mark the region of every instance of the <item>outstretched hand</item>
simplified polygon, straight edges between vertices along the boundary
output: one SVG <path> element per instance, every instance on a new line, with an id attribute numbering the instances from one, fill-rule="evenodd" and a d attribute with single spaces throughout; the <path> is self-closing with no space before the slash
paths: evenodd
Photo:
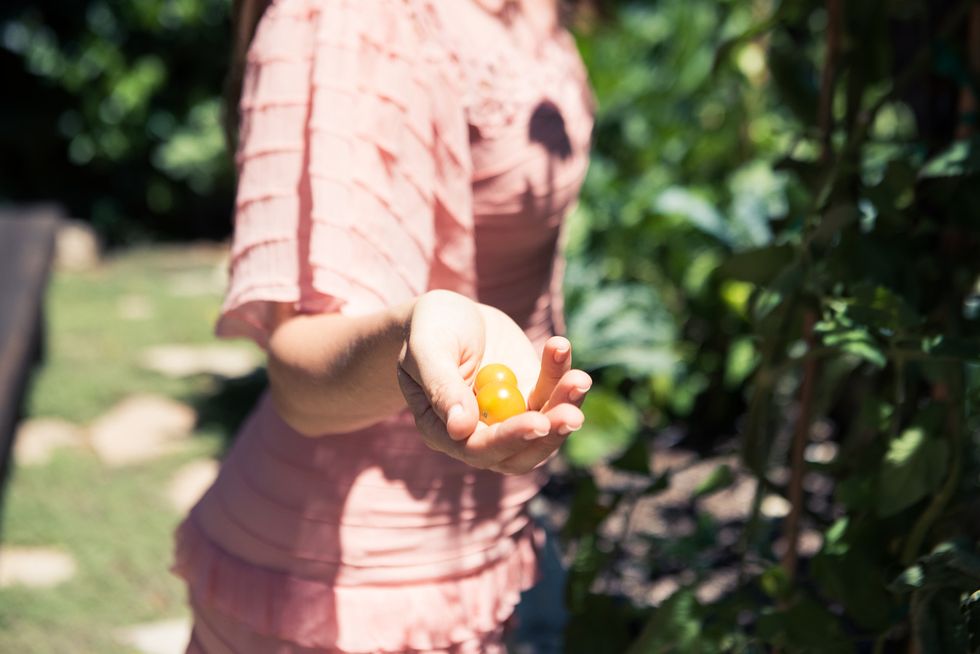
<path id="1" fill-rule="evenodd" d="M 580 406 L 592 382 L 585 371 L 571 369 L 571 344 L 563 337 L 553 337 L 547 341 L 540 358 L 521 328 L 501 311 L 447 291 L 432 291 L 419 299 L 413 311 L 398 366 L 399 384 L 423 439 L 429 447 L 475 467 L 510 474 L 520 474 L 530 471 L 548 459 L 569 434 L 581 427 L 584 419 Z M 528 399 L 528 411 L 491 426 L 481 423 L 472 384 L 479 367 L 494 362 L 504 363 L 515 371 L 521 391 Z"/>

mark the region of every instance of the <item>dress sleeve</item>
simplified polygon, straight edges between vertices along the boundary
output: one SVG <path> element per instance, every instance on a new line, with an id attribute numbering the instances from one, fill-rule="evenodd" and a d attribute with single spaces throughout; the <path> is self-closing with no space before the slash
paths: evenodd
<path id="1" fill-rule="evenodd" d="M 467 126 L 451 74 L 424 36 L 424 23 L 413 8 L 413 0 L 275 0 L 263 16 L 248 55 L 241 104 L 241 126 L 237 156 L 238 179 L 229 284 L 216 331 L 222 337 L 248 337 L 265 347 L 280 304 L 289 304 L 302 313 L 333 312 L 354 315 L 384 310 L 438 286 L 473 295 L 472 211 Z"/>

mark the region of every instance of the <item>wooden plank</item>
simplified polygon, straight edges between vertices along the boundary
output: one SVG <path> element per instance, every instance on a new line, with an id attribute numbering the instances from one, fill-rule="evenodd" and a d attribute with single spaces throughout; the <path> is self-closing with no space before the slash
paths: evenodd
<path id="1" fill-rule="evenodd" d="M 11 217 L 9 213 L 0 216 L 0 476 L 5 470 L 31 371 L 41 345 L 44 293 L 50 269 L 58 220 L 53 212 L 46 211 L 37 216 L 28 211 L 24 217 Z"/>

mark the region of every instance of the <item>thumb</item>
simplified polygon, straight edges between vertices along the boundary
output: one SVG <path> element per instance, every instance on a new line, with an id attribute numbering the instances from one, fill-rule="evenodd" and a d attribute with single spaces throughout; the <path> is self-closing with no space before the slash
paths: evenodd
<path id="1" fill-rule="evenodd" d="M 458 359 L 446 343 L 430 345 L 423 339 L 410 338 L 405 347 L 399 364 L 407 374 L 412 377 L 424 392 L 429 404 L 435 413 L 445 424 L 449 436 L 455 440 L 462 440 L 473 434 L 478 424 L 479 414 L 474 393 L 461 372 Z"/>

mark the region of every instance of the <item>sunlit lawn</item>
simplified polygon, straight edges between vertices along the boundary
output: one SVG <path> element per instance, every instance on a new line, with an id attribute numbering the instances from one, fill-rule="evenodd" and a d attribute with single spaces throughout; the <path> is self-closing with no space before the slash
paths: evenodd
<path id="1" fill-rule="evenodd" d="M 115 468 L 106 467 L 90 450 L 60 449 L 48 465 L 15 468 L 7 485 L 1 536 L 4 545 L 62 547 L 73 555 L 79 567 L 73 579 L 52 589 L 0 588 L 0 651 L 39 653 L 111 653 L 128 651 L 112 637 L 116 629 L 136 623 L 176 617 L 186 614 L 182 587 L 169 573 L 172 529 L 180 518 L 163 495 L 174 471 L 191 459 L 216 455 L 223 445 L 221 428 L 200 429 L 181 451 L 145 464 Z M 142 349 L 159 343 L 209 343 L 220 294 L 220 255 L 214 248 L 134 250 L 109 259 L 98 271 L 54 275 L 48 297 L 48 348 L 46 362 L 36 377 L 27 405 L 28 415 L 62 417 L 83 426 L 131 392 L 154 392 L 188 402 L 214 391 L 214 378 L 169 379 L 138 367 Z"/>

